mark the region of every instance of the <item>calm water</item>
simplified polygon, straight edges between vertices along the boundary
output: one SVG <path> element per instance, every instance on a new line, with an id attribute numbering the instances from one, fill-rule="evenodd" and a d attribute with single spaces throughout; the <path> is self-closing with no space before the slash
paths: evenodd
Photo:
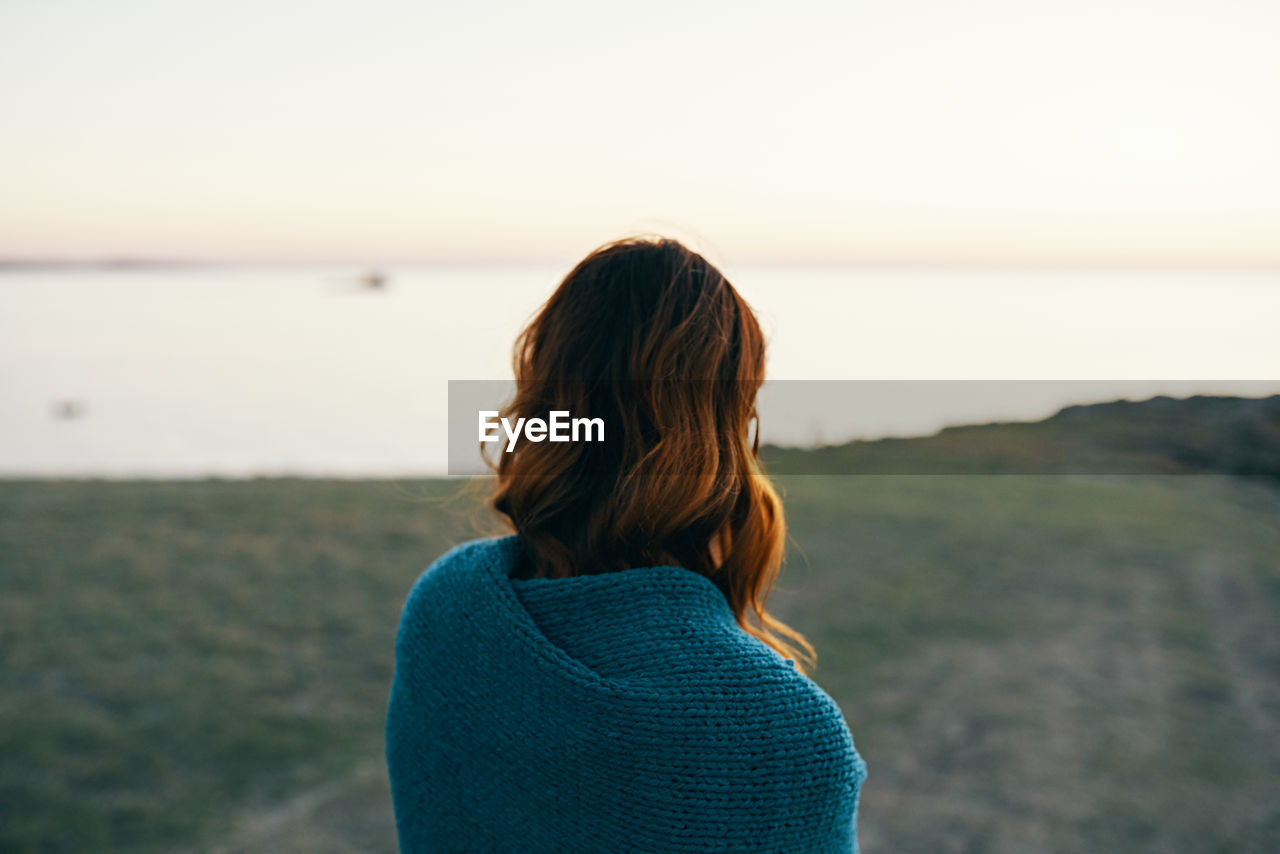
<path id="1" fill-rule="evenodd" d="M 547 268 L 430 267 L 391 269 L 385 289 L 369 290 L 356 283 L 357 269 L 305 268 L 2 273 L 0 282 L 0 474 L 140 476 L 279 474 L 428 474 L 446 469 L 447 380 L 508 378 L 512 338 L 566 271 Z M 958 383 L 892 385 L 869 405 L 778 395 L 762 411 L 763 439 L 790 443 L 931 432 L 944 424 L 1045 417 L 1066 403 L 1161 394 L 1280 392 L 1280 340 L 1273 328 L 1280 311 L 1280 272 L 1229 272 L 763 268 L 726 271 L 752 303 L 771 337 L 770 377 L 787 380 L 1042 380 L 1011 387 Z"/>

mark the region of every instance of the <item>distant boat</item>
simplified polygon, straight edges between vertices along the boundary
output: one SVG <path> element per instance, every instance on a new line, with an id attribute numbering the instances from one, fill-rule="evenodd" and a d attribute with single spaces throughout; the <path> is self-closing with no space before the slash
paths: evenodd
<path id="1" fill-rule="evenodd" d="M 364 288 L 370 290 L 377 290 L 384 289 L 388 282 L 388 276 L 379 270 L 373 269 L 358 278 L 359 284 Z"/>
<path id="2" fill-rule="evenodd" d="M 72 420 L 83 416 L 86 412 L 86 408 L 83 402 L 75 400 L 68 399 L 57 401 L 53 404 L 52 411 L 53 417 L 60 420 Z"/>
<path id="3" fill-rule="evenodd" d="M 361 272 L 345 273 L 338 277 L 330 280 L 333 291 L 350 292 L 354 291 L 373 292 L 384 292 L 388 288 L 390 277 L 388 273 L 378 267 L 369 267 Z"/>

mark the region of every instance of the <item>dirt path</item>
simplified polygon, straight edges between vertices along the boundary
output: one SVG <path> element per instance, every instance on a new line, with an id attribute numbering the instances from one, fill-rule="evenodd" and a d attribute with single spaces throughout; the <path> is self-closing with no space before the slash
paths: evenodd
<path id="1" fill-rule="evenodd" d="M 1232 703 L 1239 715 L 1260 739 L 1258 743 L 1280 745 L 1280 636 L 1264 608 L 1265 598 L 1258 579 L 1249 567 L 1221 552 L 1210 552 L 1203 556 L 1191 578 L 1198 601 L 1213 625 L 1212 643 L 1230 687 Z"/>
<path id="2" fill-rule="evenodd" d="M 297 793 L 285 801 L 269 807 L 250 810 L 242 815 L 226 839 L 207 848 L 209 854 L 247 854 L 251 852 L 270 852 L 274 854 L 337 854 L 341 852 L 386 852 L 396 850 L 395 833 L 385 766 L 380 758 L 360 763 L 346 776 Z"/>

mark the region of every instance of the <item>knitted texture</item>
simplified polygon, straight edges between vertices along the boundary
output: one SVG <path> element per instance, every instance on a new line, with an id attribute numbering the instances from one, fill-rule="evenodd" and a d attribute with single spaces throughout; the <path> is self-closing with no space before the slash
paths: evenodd
<path id="1" fill-rule="evenodd" d="M 726 600 L 712 581 L 683 567 L 659 566 L 555 579 L 518 579 L 510 575 L 522 544 L 516 536 L 470 541 L 447 552 L 418 578 L 404 607 L 397 637 L 395 670 L 386 723 L 386 752 L 401 852 L 857 852 L 856 809 L 866 770 L 837 704 L 791 662 L 739 627 Z"/>

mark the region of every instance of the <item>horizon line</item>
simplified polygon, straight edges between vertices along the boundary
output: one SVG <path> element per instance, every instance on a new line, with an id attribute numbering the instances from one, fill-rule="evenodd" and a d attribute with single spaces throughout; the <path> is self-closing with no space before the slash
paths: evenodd
<path id="1" fill-rule="evenodd" d="M 474 256 L 416 256 L 358 258 L 353 256 L 322 258 L 302 256 L 264 258 L 248 256 L 228 257 L 141 255 L 103 255 L 78 257 L 23 256 L 0 256 L 0 272 L 82 270 L 107 272 L 155 269 L 265 267 L 350 267 L 362 270 L 438 267 L 543 267 L 562 266 L 566 260 L 548 255 L 527 255 L 485 258 Z M 1089 270 L 1280 271 L 1280 260 L 1175 260 L 1171 259 L 1045 258 L 905 257 L 851 257 L 840 258 L 764 256 L 739 258 L 732 261 L 733 266 L 751 269 L 782 268 L 905 268 Z"/>

